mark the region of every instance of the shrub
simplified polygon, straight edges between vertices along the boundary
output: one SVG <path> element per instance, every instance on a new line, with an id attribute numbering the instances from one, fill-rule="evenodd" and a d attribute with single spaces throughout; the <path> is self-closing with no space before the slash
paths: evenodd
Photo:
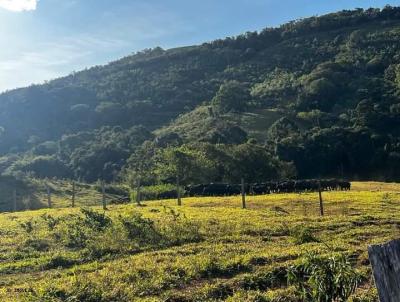
<path id="1" fill-rule="evenodd" d="M 306 227 L 300 226 L 291 231 L 291 236 L 293 237 L 294 241 L 294 243 L 299 245 L 302 244 L 313 242 L 317 242 L 319 241 L 314 235 L 312 231 L 309 227 Z"/>
<path id="2" fill-rule="evenodd" d="M 93 210 L 89 209 L 81 209 L 81 211 L 84 215 L 83 217 L 76 215 L 69 215 L 63 219 L 63 223 L 57 225 L 57 229 L 54 233 L 55 237 L 60 239 L 64 244 L 66 246 L 70 248 L 85 248 L 90 240 L 96 240 L 100 234 L 104 232 L 106 228 L 110 227 L 112 224 L 112 220 L 107 216 L 103 213 L 99 213 Z"/>
<path id="3" fill-rule="evenodd" d="M 145 245 L 160 244 L 162 240 L 162 237 L 155 228 L 154 223 L 151 219 L 145 218 L 139 213 L 134 213 L 133 215 L 126 217 L 119 216 L 119 219 L 126 233 L 128 238 L 133 241 L 140 245 Z"/>
<path id="4" fill-rule="evenodd" d="M 344 255 L 327 257 L 318 256 L 314 254 L 310 254 L 299 264 L 289 268 L 287 273 L 288 277 L 288 282 L 296 287 L 298 295 L 302 298 L 302 301 L 329 302 L 345 302 L 355 290 L 361 279 L 360 275 L 352 267 L 348 259 Z"/>
<path id="5" fill-rule="evenodd" d="M 176 211 L 171 208 L 164 207 L 164 212 L 161 217 L 161 221 L 160 225 L 161 229 L 160 231 L 166 239 L 169 245 L 179 245 L 185 243 L 194 242 L 198 242 L 202 240 L 202 236 L 200 232 L 200 225 L 197 223 L 186 218 L 187 217 Z"/>
<path id="6" fill-rule="evenodd" d="M 52 256 L 44 266 L 44 269 L 64 268 L 70 267 L 76 264 L 77 262 L 76 260 L 68 258 L 68 257 L 58 254 L 53 256 Z"/>
<path id="7" fill-rule="evenodd" d="M 54 230 L 54 229 L 60 221 L 60 219 L 58 218 L 54 218 L 53 216 L 46 214 L 42 214 L 44 215 L 39 216 L 43 219 L 47 226 L 50 231 Z"/>
<path id="8" fill-rule="evenodd" d="M 31 234 L 34 230 L 34 225 L 37 223 L 35 222 L 31 219 L 30 220 L 23 222 L 22 222 L 19 224 L 22 229 L 28 234 Z"/>
<path id="9" fill-rule="evenodd" d="M 103 230 L 112 224 L 112 220 L 103 213 L 100 213 L 88 208 L 82 208 L 81 211 L 84 215 L 83 223 L 88 227 L 94 230 L 99 231 Z"/>
<path id="10" fill-rule="evenodd" d="M 89 237 L 87 230 L 82 223 L 81 218 L 76 216 L 70 215 L 70 219 L 66 220 L 60 227 L 60 233 L 56 235 L 63 241 L 64 245 L 70 248 L 82 248 L 86 246 L 86 243 Z"/>
<path id="11" fill-rule="evenodd" d="M 23 242 L 23 246 L 26 248 L 30 248 L 36 251 L 47 251 L 49 248 L 50 247 L 49 242 L 43 239 L 38 239 L 30 238 Z"/>

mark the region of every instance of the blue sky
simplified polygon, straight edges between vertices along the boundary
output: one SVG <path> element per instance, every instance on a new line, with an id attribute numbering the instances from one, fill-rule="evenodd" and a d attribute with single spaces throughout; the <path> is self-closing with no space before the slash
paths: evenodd
<path id="1" fill-rule="evenodd" d="M 321 0 L 148 0 L 0 0 L 0 91 L 28 85 L 32 83 L 38 83 L 95 65 L 106 63 L 145 48 L 160 46 L 164 48 L 196 44 L 270 26 L 276 26 L 291 20 L 346 9 L 361 7 L 382 7 L 387 4 L 395 6 L 400 5 L 400 1 Z"/>

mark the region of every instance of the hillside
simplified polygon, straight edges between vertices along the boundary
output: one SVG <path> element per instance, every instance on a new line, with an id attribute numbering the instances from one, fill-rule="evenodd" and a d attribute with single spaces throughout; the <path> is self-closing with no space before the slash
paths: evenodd
<path id="1" fill-rule="evenodd" d="M 297 302 L 304 301 L 293 279 L 288 287 L 288 272 L 297 273 L 311 261 L 329 261 L 339 284 L 344 277 L 346 286 L 357 280 L 355 292 L 347 302 L 378 301 L 373 285 L 367 250 L 369 244 L 379 243 L 398 237 L 399 185 L 384 183 L 352 183 L 352 191 L 332 191 L 323 193 L 326 216 L 319 217 L 318 193 L 273 194 L 247 197 L 248 209 L 241 209 L 240 196 L 227 197 L 185 198 L 181 207 L 175 206 L 176 200 L 146 202 L 146 206 L 124 205 L 111 205 L 105 213 L 99 208 L 85 209 L 49 209 L 0 215 L 0 239 L 2 243 L 0 254 L 0 301 L 186 301 L 236 301 Z M 328 267 L 317 267 L 323 271 Z"/>
<path id="2" fill-rule="evenodd" d="M 155 131 L 156 136 L 163 136 L 169 133 L 176 133 L 187 142 L 201 140 L 206 141 L 210 141 L 206 136 L 219 130 L 223 130 L 226 125 L 234 125 L 239 127 L 247 133 L 246 139 L 240 140 L 236 140 L 237 143 L 246 142 L 248 138 L 253 138 L 260 142 L 268 142 L 268 132 L 265 130 L 270 128 L 274 122 L 285 115 L 275 109 L 256 109 L 242 113 L 232 112 L 219 115 L 217 119 L 209 115 L 208 106 L 200 106 L 190 112 L 182 115 L 178 117 L 171 123 Z M 220 140 L 210 140 L 214 143 L 231 143 L 236 141 L 231 137 L 221 137 Z"/>
<path id="3" fill-rule="evenodd" d="M 400 22 L 400 7 L 344 11 L 297 21 L 279 26 L 199 45 L 166 50 L 159 48 L 145 50 L 103 66 L 98 66 L 38 85 L 5 92 L 0 95 L 0 172 L 5 175 L 66 178 L 92 182 L 102 179 L 110 182 L 136 178 L 139 173 L 147 186 L 173 181 L 176 174 L 198 167 L 196 175 L 181 175 L 182 183 L 226 181 L 233 182 L 244 176 L 254 181 L 282 178 L 340 177 L 344 178 L 394 180 L 400 179 L 400 58 L 399 54 Z M 161 165 L 179 153 L 185 160 L 169 160 L 170 165 Z"/>

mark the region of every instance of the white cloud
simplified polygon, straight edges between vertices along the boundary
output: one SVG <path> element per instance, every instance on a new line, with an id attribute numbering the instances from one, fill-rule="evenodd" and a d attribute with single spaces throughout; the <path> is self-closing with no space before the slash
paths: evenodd
<path id="1" fill-rule="evenodd" d="M 17 12 L 34 10 L 36 9 L 38 0 L 0 0 L 0 7 L 11 11 Z"/>
<path id="2" fill-rule="evenodd" d="M 101 63 L 105 63 L 109 60 L 99 60 L 97 56 L 109 56 L 113 59 L 117 59 L 120 56 L 112 54 L 128 47 L 128 43 L 122 40 L 99 38 L 92 36 L 83 34 L 72 37 L 61 38 L 55 41 L 36 44 L 28 50 L 15 51 L 12 53 L 4 53 L 0 47 L 0 93 L 8 89 L 27 86 L 33 83 L 38 84 L 58 77 L 67 75 L 74 70 L 78 71 L 95 65 Z"/>

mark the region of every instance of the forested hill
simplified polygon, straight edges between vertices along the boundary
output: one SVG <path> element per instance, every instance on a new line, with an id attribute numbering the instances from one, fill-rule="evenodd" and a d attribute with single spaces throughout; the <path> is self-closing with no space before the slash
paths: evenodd
<path id="1" fill-rule="evenodd" d="M 344 11 L 287 23 L 278 28 L 270 28 L 200 45 L 166 50 L 159 48 L 145 50 L 104 66 L 98 66 L 43 84 L 6 92 L 0 95 L 0 153 L 0 169 L 3 174 L 32 174 L 39 177 L 77 178 L 91 182 L 101 178 L 110 181 L 145 173 L 143 182 L 150 184 L 171 181 L 176 173 L 181 173 L 183 182 L 235 181 L 243 175 L 252 181 L 288 177 L 304 177 L 335 176 L 357 178 L 400 179 L 400 8 L 386 7 L 379 9 Z"/>

